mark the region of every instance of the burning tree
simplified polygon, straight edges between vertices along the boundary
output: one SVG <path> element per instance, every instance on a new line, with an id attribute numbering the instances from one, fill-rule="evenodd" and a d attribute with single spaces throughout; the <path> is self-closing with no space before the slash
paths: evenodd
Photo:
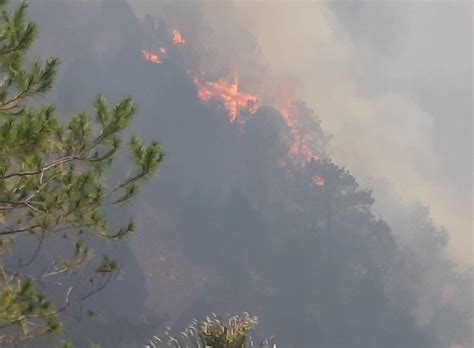
<path id="1" fill-rule="evenodd" d="M 130 98 L 125 98 L 116 105 L 110 105 L 100 96 L 95 99 L 93 116 L 83 113 L 75 115 L 66 123 L 58 119 L 52 106 L 33 106 L 31 100 L 53 88 L 59 61 L 55 59 L 30 61 L 27 54 L 37 35 L 37 26 L 26 17 L 27 4 L 22 2 L 14 9 L 9 8 L 7 0 L 0 0 L 0 264 L 0 345 L 56 332 L 61 328 L 61 313 L 103 289 L 113 277 L 119 266 L 117 261 L 105 256 L 95 258 L 91 244 L 103 240 L 123 240 L 134 228 L 133 220 L 115 228 L 110 226 L 104 208 L 126 202 L 135 195 L 139 184 L 156 173 L 165 156 L 157 141 L 144 145 L 134 136 L 129 141 L 133 164 L 130 174 L 111 186 L 106 184 L 106 171 L 117 156 L 123 132 L 135 114 L 136 108 Z M 78 283 L 77 273 L 80 268 L 88 281 Z M 22 255 L 27 247 L 33 247 L 28 256 Z M 41 259 L 41 268 L 37 259 L 42 250 L 45 255 Z M 52 288 L 51 284 L 62 286 Z"/>

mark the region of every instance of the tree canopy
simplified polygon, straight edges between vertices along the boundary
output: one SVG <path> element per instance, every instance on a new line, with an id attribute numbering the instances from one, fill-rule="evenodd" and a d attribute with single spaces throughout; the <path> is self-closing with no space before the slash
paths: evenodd
<path id="1" fill-rule="evenodd" d="M 132 220 L 120 225 L 108 223 L 107 212 L 111 207 L 119 205 L 134 197 L 140 183 L 154 175 L 165 157 L 158 141 L 143 145 L 137 137 L 130 137 L 128 144 L 131 159 L 130 172 L 110 185 L 107 181 L 112 163 L 119 156 L 125 130 L 136 113 L 136 106 L 129 96 L 112 106 L 101 96 L 96 97 L 92 112 L 76 114 L 67 120 L 57 115 L 53 106 L 40 104 L 37 98 L 53 88 L 59 64 L 56 58 L 45 60 L 31 58 L 28 53 L 37 36 L 37 26 L 27 18 L 27 4 L 23 1 L 13 9 L 6 0 L 0 0 L 0 259 L 0 343 L 5 344 L 59 331 L 61 327 L 61 314 L 76 303 L 84 301 L 107 285 L 119 267 L 118 261 L 105 255 L 94 255 L 94 245 L 101 240 L 123 240 L 135 227 Z M 47 243 L 55 238 L 62 240 L 48 245 L 40 265 L 35 262 Z M 76 277 L 71 282 L 72 274 L 78 273 L 88 286 L 79 284 Z"/>

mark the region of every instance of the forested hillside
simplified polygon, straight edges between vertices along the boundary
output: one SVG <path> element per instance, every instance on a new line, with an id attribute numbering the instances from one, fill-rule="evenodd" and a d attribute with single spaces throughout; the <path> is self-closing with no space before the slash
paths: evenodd
<path id="1" fill-rule="evenodd" d="M 113 100 L 130 93 L 140 108 L 130 128 L 144 139 L 158 138 L 168 156 L 157 181 L 150 185 L 126 211 L 136 215 L 139 228 L 129 243 L 103 248 L 123 260 L 124 267 L 119 278 L 109 288 L 90 299 L 87 306 L 99 310 L 91 319 L 79 313 L 69 316 L 70 323 L 64 334 L 80 347 L 92 340 L 106 347 L 141 347 L 151 335 L 163 331 L 165 326 L 182 327 L 192 319 L 211 313 L 237 313 L 246 311 L 259 317 L 259 336 L 274 338 L 283 347 L 442 347 L 473 344 L 470 329 L 472 325 L 472 272 L 459 273 L 444 253 L 449 234 L 431 223 L 428 209 L 414 206 L 395 213 L 398 224 L 391 226 L 373 211 L 374 198 L 369 190 L 360 186 L 350 170 L 333 161 L 329 144 L 331 140 L 315 112 L 297 98 L 291 102 L 291 113 L 297 125 L 291 124 L 278 103 L 264 95 L 256 109 L 241 107 L 236 122 L 231 122 L 224 102 L 218 98 L 202 101 L 194 76 L 199 69 L 213 82 L 232 74 L 225 63 L 214 65 L 212 45 L 206 46 L 204 38 L 210 29 L 200 20 L 198 6 L 190 3 L 187 14 L 180 8 L 171 6 L 159 17 L 138 18 L 125 1 L 81 2 L 53 2 L 32 5 L 32 14 L 42 30 L 35 54 L 58 55 L 64 62 L 57 87 L 49 97 L 64 115 L 79 111 L 100 91 Z M 141 51 L 162 45 L 178 25 L 186 42 L 179 45 L 167 44 L 167 54 L 159 64 L 146 59 Z M 254 47 L 244 53 L 256 60 L 250 77 L 241 79 L 241 88 L 254 86 L 265 69 L 258 64 L 258 49 Z M 129 171 L 124 161 L 115 165 L 112 177 Z M 410 231 L 411 243 L 401 241 L 399 233 Z M 178 20 L 180 14 L 189 16 L 189 27 Z M 119 220 L 121 214 L 110 212 L 110 218 Z M 297 137 L 305 138 L 294 151 Z M 311 150 L 311 157 L 303 150 L 307 143 Z"/>

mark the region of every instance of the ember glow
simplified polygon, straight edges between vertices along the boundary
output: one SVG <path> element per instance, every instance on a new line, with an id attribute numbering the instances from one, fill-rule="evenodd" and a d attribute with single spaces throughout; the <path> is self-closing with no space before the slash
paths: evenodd
<path id="1" fill-rule="evenodd" d="M 178 30 L 174 29 L 172 32 L 172 36 L 173 44 L 175 45 L 184 44 L 185 42 L 185 41 L 181 34 Z"/>
<path id="2" fill-rule="evenodd" d="M 304 140 L 306 139 L 301 135 L 299 128 L 298 120 L 294 111 L 291 110 L 291 108 L 285 108 L 279 110 L 289 129 L 292 137 L 292 142 L 289 150 L 290 154 L 301 157 L 301 161 L 305 164 L 313 158 L 318 158 Z"/>
<path id="3" fill-rule="evenodd" d="M 163 59 L 166 55 L 166 50 L 164 47 L 160 47 L 157 52 L 151 52 L 145 49 L 141 51 L 144 58 L 146 60 L 156 64 L 161 64 Z"/>
<path id="4" fill-rule="evenodd" d="M 313 177 L 313 184 L 318 187 L 324 187 L 325 183 L 324 179 L 321 177 L 316 175 L 316 176 Z"/>
<path id="5" fill-rule="evenodd" d="M 159 47 L 158 50 L 153 52 L 146 49 L 142 49 L 142 54 L 145 60 L 149 61 L 156 64 L 161 64 L 166 56 L 167 54 L 167 48 L 165 47 Z M 171 38 L 172 38 L 173 45 L 180 45 L 185 43 L 185 41 L 181 34 L 178 30 L 174 29 L 173 29 Z"/>
<path id="6" fill-rule="evenodd" d="M 228 114 L 230 122 L 236 121 L 239 110 L 246 109 L 252 114 L 256 112 L 258 101 L 257 97 L 253 95 L 239 91 L 238 77 L 235 77 L 233 82 L 228 82 L 224 80 L 220 80 L 212 82 L 202 82 L 195 76 L 193 80 L 198 88 L 198 96 L 201 101 L 208 101 L 214 99 L 222 101 Z"/>
<path id="7" fill-rule="evenodd" d="M 312 158 L 317 159 L 318 157 L 308 144 L 307 139 L 301 132 L 302 128 L 298 118 L 298 109 L 294 89 L 291 85 L 291 83 L 286 83 L 277 91 L 274 105 L 281 115 L 289 130 L 291 137 L 291 144 L 289 150 L 290 155 L 303 165 L 307 164 Z"/>

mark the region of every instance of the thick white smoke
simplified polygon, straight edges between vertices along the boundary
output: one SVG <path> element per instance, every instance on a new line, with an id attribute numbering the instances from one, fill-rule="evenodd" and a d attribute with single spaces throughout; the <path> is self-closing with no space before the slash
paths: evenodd
<path id="1" fill-rule="evenodd" d="M 379 210 L 383 216 L 391 209 L 391 197 L 375 189 L 381 179 L 390 186 L 390 190 L 407 201 L 418 201 L 429 207 L 435 224 L 446 227 L 450 235 L 449 253 L 456 262 L 465 267 L 473 264 L 472 241 L 472 184 L 471 180 L 472 146 L 471 95 L 472 56 L 471 13 L 469 3 L 389 3 L 377 4 L 372 2 L 350 3 L 296 2 L 265 2 L 203 3 L 201 9 L 215 32 L 222 33 L 224 37 L 233 37 L 232 42 L 218 42 L 224 52 L 240 45 L 234 32 L 243 28 L 256 37 L 266 74 L 261 93 L 268 92 L 275 82 L 296 81 L 298 93 L 317 113 L 325 129 L 333 135 L 332 150 L 335 161 L 345 166 L 365 185 L 374 188 Z M 136 9 L 141 9 L 140 1 L 132 1 Z"/>

